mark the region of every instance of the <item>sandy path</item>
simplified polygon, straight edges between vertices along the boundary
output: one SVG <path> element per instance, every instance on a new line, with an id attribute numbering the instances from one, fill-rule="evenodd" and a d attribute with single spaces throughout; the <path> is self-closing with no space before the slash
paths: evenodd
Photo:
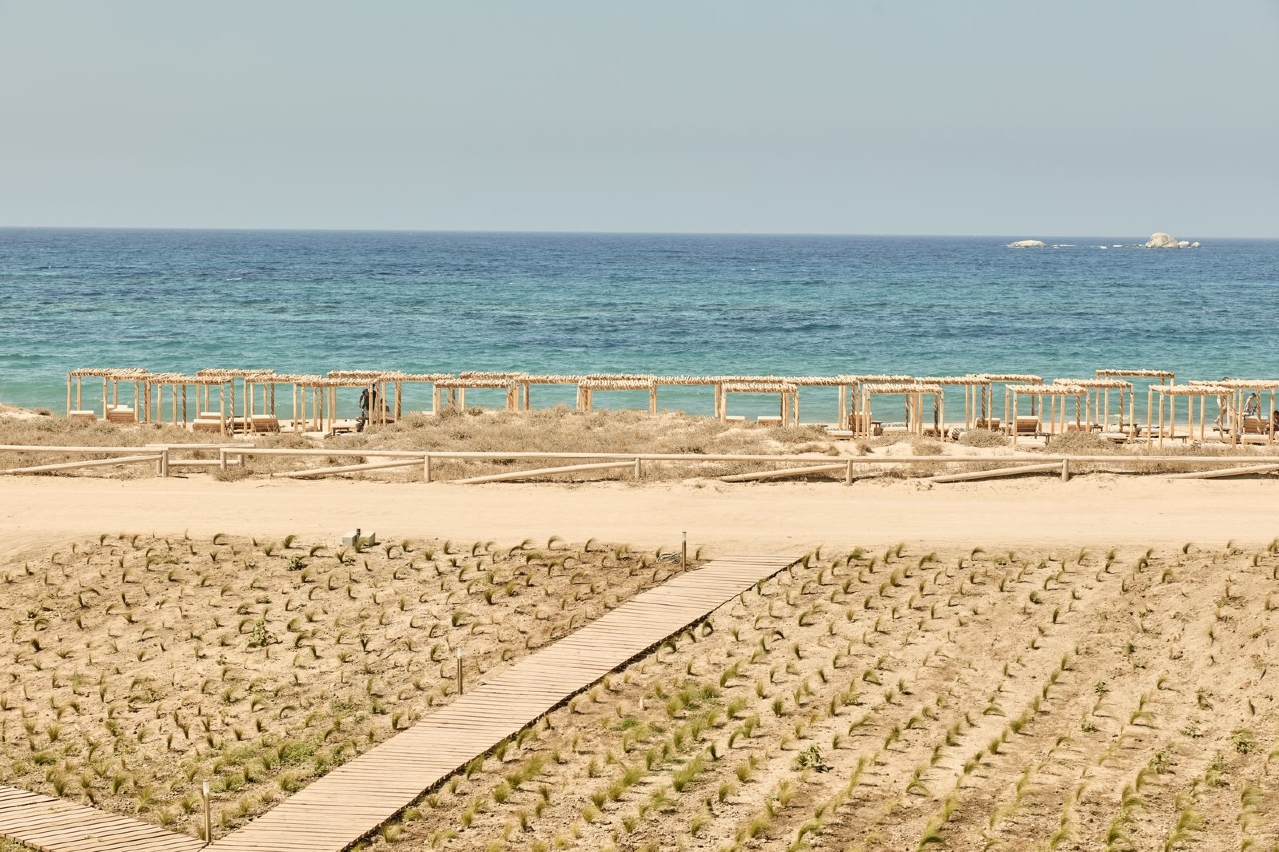
<path id="1" fill-rule="evenodd" d="M 680 530 L 688 530 L 691 545 L 708 545 L 708 552 L 791 553 L 821 542 L 830 546 L 883 545 L 900 541 L 966 545 L 1087 544 L 1178 545 L 1182 543 L 1267 542 L 1279 534 L 1279 483 L 1268 481 L 1190 481 L 1092 476 L 1066 483 L 1045 479 L 935 486 L 899 481 L 855 484 L 779 484 L 746 487 L 712 483 L 630 486 L 623 484 L 454 486 L 343 481 L 303 482 L 253 480 L 224 484 L 205 478 L 121 481 L 84 478 L 0 480 L 0 555 L 9 555 L 52 539 L 124 531 L 209 535 L 220 532 L 275 536 L 289 534 L 335 536 L 355 527 L 377 531 L 383 539 L 424 536 L 506 542 L 557 535 L 574 541 L 593 537 L 645 547 L 678 544 Z"/>

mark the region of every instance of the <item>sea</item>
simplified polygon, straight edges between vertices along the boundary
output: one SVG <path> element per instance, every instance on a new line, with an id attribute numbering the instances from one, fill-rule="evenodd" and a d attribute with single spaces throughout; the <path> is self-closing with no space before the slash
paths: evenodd
<path id="1" fill-rule="evenodd" d="M 810 236 L 653 234 L 46 229 L 0 228 L 0 402 L 64 413 L 66 371 L 84 367 L 132 367 L 188 373 L 204 368 L 272 368 L 279 372 L 321 374 L 334 369 L 379 369 L 419 373 L 475 370 L 544 373 L 600 373 L 776 375 L 1030 373 L 1048 378 L 1092 376 L 1096 368 L 1172 370 L 1178 380 L 1279 377 L 1279 240 L 1205 239 L 1199 249 L 1147 250 L 1138 236 L 1049 238 L 1047 249 L 1010 249 L 1008 237 Z M 660 407 L 711 414 L 709 388 L 663 388 Z M 812 388 L 801 401 L 804 420 L 834 421 L 834 390 Z M 533 407 L 573 403 L 573 388 L 534 388 Z M 776 413 L 776 397 L 734 399 L 732 414 Z M 647 407 L 647 394 L 596 394 L 597 407 Z M 471 391 L 467 404 L 499 405 L 501 391 Z M 408 407 L 429 407 L 429 391 L 409 389 Z"/>

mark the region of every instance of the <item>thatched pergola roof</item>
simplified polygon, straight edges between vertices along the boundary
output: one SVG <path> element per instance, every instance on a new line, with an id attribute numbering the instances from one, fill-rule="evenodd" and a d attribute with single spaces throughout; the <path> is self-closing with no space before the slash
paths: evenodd
<path id="1" fill-rule="evenodd" d="M 1004 374 L 990 373 L 985 373 L 981 374 L 974 374 L 976 378 L 980 378 L 992 383 L 1016 384 L 1029 385 L 1039 385 L 1044 383 L 1044 379 L 1038 375 L 1028 374 L 1018 374 L 1008 373 Z"/>
<path id="2" fill-rule="evenodd" d="M 1095 371 L 1096 378 L 1114 378 L 1119 377 L 1161 379 L 1175 379 L 1175 374 L 1171 371 L 1146 369 L 1099 369 Z"/>
<path id="3" fill-rule="evenodd" d="M 1068 385 L 1091 389 L 1103 390 L 1107 389 L 1124 390 L 1133 390 L 1133 384 L 1124 380 L 1111 378 L 1057 378 L 1053 380 L 1053 386 Z"/>
<path id="4" fill-rule="evenodd" d="M 594 390 L 615 390 L 648 391 L 655 389 L 657 385 L 656 378 L 636 376 L 632 377 L 609 377 L 601 376 L 584 378 L 578 382 L 578 386 L 583 389 Z"/>

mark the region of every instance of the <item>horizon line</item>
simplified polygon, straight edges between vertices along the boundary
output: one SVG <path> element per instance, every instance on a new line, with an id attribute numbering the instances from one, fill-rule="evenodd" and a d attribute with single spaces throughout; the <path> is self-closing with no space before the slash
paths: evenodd
<path id="1" fill-rule="evenodd" d="M 203 226 L 63 225 L 20 225 L 0 224 L 0 230 L 53 231 L 122 231 L 261 233 L 344 233 L 522 235 L 565 236 L 677 236 L 824 237 L 1014 239 L 1123 239 L 1146 240 L 1138 235 L 1123 237 L 1099 234 L 1059 234 L 1041 233 L 1033 237 L 1021 236 L 1017 233 L 942 233 L 805 231 L 741 231 L 583 230 L 407 228 L 259 227 Z M 1279 236 L 1195 235 L 1197 240 L 1279 240 Z"/>

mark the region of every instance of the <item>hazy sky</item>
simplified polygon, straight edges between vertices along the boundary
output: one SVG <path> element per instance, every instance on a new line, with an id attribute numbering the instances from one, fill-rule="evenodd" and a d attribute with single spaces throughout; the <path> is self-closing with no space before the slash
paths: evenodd
<path id="1" fill-rule="evenodd" d="M 0 0 L 0 225 L 859 233 L 1142 236 L 1161 229 L 1183 238 L 1279 235 L 1279 0 L 1043 2 L 687 0 L 467 2 L 235 2 Z"/>

